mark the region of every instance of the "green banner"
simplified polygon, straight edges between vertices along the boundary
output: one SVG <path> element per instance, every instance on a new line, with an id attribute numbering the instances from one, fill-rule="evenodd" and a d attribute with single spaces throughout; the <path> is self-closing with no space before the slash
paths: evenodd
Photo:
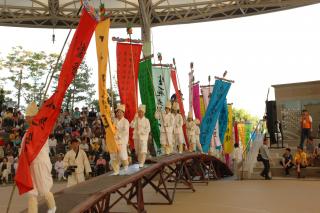
<path id="1" fill-rule="evenodd" d="M 250 139 L 253 126 L 251 123 L 245 123 L 245 141 L 247 149 L 248 152 L 250 149 L 249 145 L 248 144 Z"/>
<path id="2" fill-rule="evenodd" d="M 160 143 L 160 134 L 159 125 L 158 121 L 154 116 L 156 109 L 154 90 L 152 78 L 152 66 L 151 61 L 149 58 L 148 60 L 141 62 L 139 68 L 139 74 L 138 78 L 139 82 L 140 97 L 141 97 L 142 104 L 146 105 L 146 114 L 145 116 L 149 119 L 150 123 L 152 136 L 156 145 L 157 145 L 158 150 L 161 146 Z"/>

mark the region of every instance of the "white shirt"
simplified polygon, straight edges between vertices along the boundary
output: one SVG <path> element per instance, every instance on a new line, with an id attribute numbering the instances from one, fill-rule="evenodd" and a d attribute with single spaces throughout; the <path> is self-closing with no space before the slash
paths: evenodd
<path id="1" fill-rule="evenodd" d="M 166 132 L 170 134 L 174 133 L 173 132 L 174 118 L 174 117 L 171 113 L 161 112 L 157 111 L 155 114 L 155 118 L 158 119 L 160 119 L 161 125 L 160 132 L 164 133 Z"/>
<path id="2" fill-rule="evenodd" d="M 79 149 L 79 152 L 77 158 L 76 157 L 76 153 L 75 151 L 71 149 L 71 150 L 67 152 L 65 156 L 63 161 L 64 167 L 65 170 L 66 168 L 67 170 L 68 166 L 72 166 L 76 165 L 77 167 L 75 171 L 76 174 L 84 173 L 84 170 L 86 173 L 90 173 L 91 171 L 90 163 L 89 162 L 86 153 L 81 149 Z"/>
<path id="3" fill-rule="evenodd" d="M 149 135 L 150 131 L 150 123 L 148 119 L 144 117 L 141 118 L 137 117 L 131 122 L 131 127 L 134 128 L 133 134 L 133 138 L 135 139 L 148 140 Z"/>
<path id="4" fill-rule="evenodd" d="M 175 115 L 174 116 L 174 126 L 173 133 L 176 134 L 183 134 L 183 130 L 182 128 L 184 121 L 183 123 L 183 119 L 181 115 L 182 114 L 177 114 Z"/>
<path id="5" fill-rule="evenodd" d="M 57 143 L 57 140 L 54 138 L 50 139 L 49 137 L 48 141 L 49 143 L 49 147 L 56 147 Z"/>
<path id="6" fill-rule="evenodd" d="M 192 136 L 194 136 L 195 135 L 196 125 L 194 121 L 187 121 L 186 126 L 187 131 L 187 135 Z"/>
<path id="7" fill-rule="evenodd" d="M 114 123 L 116 128 L 116 133 L 115 138 L 118 144 L 128 144 L 129 138 L 129 124 L 128 120 L 123 117 L 120 120 L 116 118 Z"/>

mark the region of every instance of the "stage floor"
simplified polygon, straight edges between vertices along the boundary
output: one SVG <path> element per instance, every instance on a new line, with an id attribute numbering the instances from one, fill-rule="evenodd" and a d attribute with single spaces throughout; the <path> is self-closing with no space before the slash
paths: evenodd
<path id="1" fill-rule="evenodd" d="M 307 180 L 285 179 L 283 180 L 273 180 L 269 181 L 259 180 L 237 181 L 233 180 L 225 180 L 211 181 L 208 186 L 201 184 L 195 184 L 196 193 L 194 193 L 189 190 L 185 191 L 181 190 L 177 191 L 176 197 L 173 205 L 144 206 L 147 211 L 153 213 L 172 213 L 176 212 L 193 213 L 209 213 L 213 212 L 226 213 L 278 213 L 289 212 L 293 213 L 298 212 L 319 213 L 319 207 L 317 204 L 319 199 L 318 193 L 319 181 Z M 12 208 L 10 212 L 15 213 L 19 212 L 26 208 L 27 204 L 26 196 L 19 197 L 16 190 L 13 200 Z M 5 212 L 10 193 L 11 186 L 0 186 L 0 212 Z M 135 212 L 132 207 L 127 206 L 125 202 L 122 202 L 112 210 L 114 211 L 129 212 Z M 145 201 L 151 200 L 160 199 L 151 189 L 147 187 L 145 193 Z M 54 191 L 58 191 L 65 187 L 65 183 L 56 183 L 54 186 Z"/>

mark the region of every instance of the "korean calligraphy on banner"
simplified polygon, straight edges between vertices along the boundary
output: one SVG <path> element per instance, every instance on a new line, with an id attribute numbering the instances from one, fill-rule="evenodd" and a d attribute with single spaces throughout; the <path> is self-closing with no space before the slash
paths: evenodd
<path id="1" fill-rule="evenodd" d="M 98 79 L 99 97 L 99 103 L 101 119 L 106 133 L 106 138 L 105 142 L 106 144 L 106 148 L 109 153 L 114 153 L 118 151 L 117 144 L 114 137 L 116 130 L 111 118 L 111 111 L 110 106 L 108 102 L 108 95 L 106 87 L 106 75 L 108 60 L 108 42 L 110 23 L 110 19 L 102 21 L 97 25 L 95 33 L 96 41 L 97 54 L 98 64 L 98 73 L 99 81 Z"/>
<path id="2" fill-rule="evenodd" d="M 91 17 L 85 9 L 83 9 L 79 24 L 76 30 L 71 43 L 61 70 L 57 88 L 53 95 L 46 101 L 44 103 L 37 114 L 34 118 L 30 127 L 25 134 L 22 144 L 22 150 L 19 159 L 17 171 L 15 179 L 20 194 L 23 194 L 33 189 L 32 179 L 30 171 L 30 165 L 36 157 L 46 142 L 50 133 L 51 133 L 57 119 L 60 113 L 63 100 L 65 93 L 76 74 L 77 70 L 81 63 L 85 54 L 93 33 L 97 24 L 96 20 Z"/>
<path id="3" fill-rule="evenodd" d="M 216 80 L 215 82 L 215 86 L 212 94 L 210 100 L 206 113 L 202 121 L 200 128 L 200 141 L 202 145 L 203 151 L 207 153 L 208 152 L 211 140 L 215 125 L 217 123 L 218 117 L 222 108 L 229 90 L 231 86 L 231 83 L 220 80 Z"/>
<path id="4" fill-rule="evenodd" d="M 138 105 L 138 101 L 137 99 L 138 95 L 137 91 L 138 85 L 138 79 L 139 65 L 142 46 L 141 44 L 117 43 L 117 47 L 116 51 L 117 57 L 117 73 L 118 85 L 121 102 L 123 104 L 126 106 L 125 117 L 131 122 L 133 119 L 137 110 Z M 129 143 L 132 150 L 134 147 L 134 143 L 132 139 L 133 131 L 131 127 L 130 132 Z"/>
<path id="5" fill-rule="evenodd" d="M 165 108 L 166 101 L 169 100 L 170 90 L 170 71 L 168 67 L 152 67 L 153 84 L 155 89 L 157 106 L 160 106 L 163 111 Z"/>
<path id="6" fill-rule="evenodd" d="M 224 153 L 226 154 L 231 154 L 234 148 L 233 131 L 233 118 L 232 105 L 229 104 L 228 107 L 228 120 L 227 129 L 225 135 L 223 147 L 224 147 Z"/>

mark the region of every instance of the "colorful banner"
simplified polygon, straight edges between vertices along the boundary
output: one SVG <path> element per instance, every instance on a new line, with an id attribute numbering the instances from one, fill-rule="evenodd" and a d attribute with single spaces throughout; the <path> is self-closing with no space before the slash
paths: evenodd
<path id="1" fill-rule="evenodd" d="M 202 95 L 200 95 L 200 108 L 201 118 L 203 118 L 205 114 L 206 109 L 205 108 L 204 100 Z"/>
<path id="2" fill-rule="evenodd" d="M 189 112 L 192 112 L 193 103 L 192 105 L 193 100 L 192 95 L 193 97 L 192 86 L 192 85 L 194 78 L 193 74 L 194 72 L 192 69 L 190 73 L 189 71 Z"/>
<path id="3" fill-rule="evenodd" d="M 177 74 L 175 70 L 173 69 L 171 69 L 171 78 L 175 91 L 175 92 L 179 106 L 180 112 L 182 117 L 185 122 L 186 119 L 185 112 L 182 98 L 180 94 L 180 91 L 178 87 L 177 80 Z M 183 126 L 183 130 L 185 141 L 188 147 L 188 141 L 186 131 L 186 125 L 184 122 Z"/>
<path id="4" fill-rule="evenodd" d="M 193 106 L 195 117 L 196 118 L 200 120 L 200 121 L 202 120 L 200 108 L 200 88 L 199 83 L 195 83 L 197 84 L 194 84 L 192 88 L 193 94 Z"/>
<path id="5" fill-rule="evenodd" d="M 155 98 L 154 93 L 154 89 L 152 81 L 152 74 L 151 72 L 152 68 L 151 59 L 149 59 L 143 62 L 140 62 L 139 71 L 139 87 L 141 100 L 142 104 L 146 105 L 146 112 L 145 116 L 149 119 L 150 123 L 152 136 L 155 143 L 158 149 L 161 147 L 160 140 L 160 133 L 159 124 L 157 118 L 156 120 L 154 116 L 156 109 Z"/>
<path id="6" fill-rule="evenodd" d="M 246 151 L 248 152 L 250 150 L 249 143 L 251 136 L 251 134 L 253 126 L 251 123 L 245 123 L 245 142 L 247 149 Z"/>
<path id="7" fill-rule="evenodd" d="M 238 124 L 236 121 L 234 124 L 234 140 L 236 144 L 239 144 L 239 137 L 238 128 Z"/>
<path id="8" fill-rule="evenodd" d="M 224 139 L 224 138 L 228 123 L 228 110 L 227 101 L 226 98 L 223 104 L 223 106 L 219 115 L 219 120 L 218 118 L 219 126 L 219 133 L 220 139 L 223 145 Z"/>
<path id="9" fill-rule="evenodd" d="M 125 117 L 130 123 L 133 119 L 137 110 L 138 104 L 137 82 L 138 76 L 140 56 L 141 54 L 142 45 L 138 44 L 121 43 L 117 43 L 117 73 L 118 85 L 121 102 L 126 107 L 125 112 Z M 133 149 L 134 147 L 134 143 L 132 137 L 134 129 L 130 128 L 130 133 L 129 140 L 130 148 Z"/>
<path id="10" fill-rule="evenodd" d="M 208 152 L 211 139 L 214 129 L 215 124 L 217 123 L 218 117 L 231 85 L 231 83 L 220 80 L 216 80 L 215 82 L 215 86 L 212 94 L 210 100 L 206 113 L 202 121 L 200 128 L 200 141 L 202 145 L 203 151 L 207 153 Z"/>
<path id="11" fill-rule="evenodd" d="M 213 89 L 213 85 L 209 86 L 203 86 L 199 87 L 201 88 L 201 93 L 203 96 L 204 103 L 205 107 L 206 110 L 208 105 L 209 104 L 210 98 L 210 96 L 211 92 L 212 94 Z"/>
<path id="12" fill-rule="evenodd" d="M 245 131 L 245 124 L 243 123 L 238 123 L 238 128 L 239 142 L 240 142 L 239 147 L 241 144 L 242 149 L 244 150 L 246 146 L 246 143 L 245 138 L 246 140 L 245 134 L 246 136 Z"/>
<path id="13" fill-rule="evenodd" d="M 170 98 L 170 73 L 171 73 L 168 67 L 152 67 L 152 71 L 154 90 L 155 88 L 156 96 L 157 106 L 161 106 L 161 108 L 164 112 L 166 103 Z"/>
<path id="14" fill-rule="evenodd" d="M 111 118 L 111 110 L 110 106 L 108 102 L 108 98 L 109 98 L 106 87 L 106 81 L 107 75 L 106 75 L 108 60 L 108 43 L 110 23 L 110 19 L 105 20 L 100 22 L 97 26 L 95 33 L 98 64 L 98 75 L 99 81 L 98 79 L 99 97 L 99 104 L 101 119 L 105 130 L 106 136 L 106 150 L 110 153 L 114 153 L 118 151 L 118 147 L 114 137 L 116 130 Z"/>
<path id="15" fill-rule="evenodd" d="M 76 30 L 71 43 L 62 67 L 57 88 L 53 95 L 47 100 L 44 103 L 37 114 L 33 119 L 31 125 L 25 134 L 20 156 L 19 159 L 17 171 L 15 178 L 16 183 L 19 190 L 19 194 L 23 194 L 33 189 L 32 179 L 30 171 L 30 165 L 37 156 L 40 151 L 47 140 L 49 135 L 51 132 L 61 111 L 61 107 L 65 93 L 74 78 L 86 52 L 97 23 L 88 13 L 85 9 L 83 9 L 79 24 Z"/>
<path id="16" fill-rule="evenodd" d="M 225 135 L 223 146 L 224 148 L 224 152 L 225 154 L 229 154 L 233 152 L 234 147 L 233 134 L 233 120 L 232 105 L 228 105 L 228 122 L 227 129 Z"/>

